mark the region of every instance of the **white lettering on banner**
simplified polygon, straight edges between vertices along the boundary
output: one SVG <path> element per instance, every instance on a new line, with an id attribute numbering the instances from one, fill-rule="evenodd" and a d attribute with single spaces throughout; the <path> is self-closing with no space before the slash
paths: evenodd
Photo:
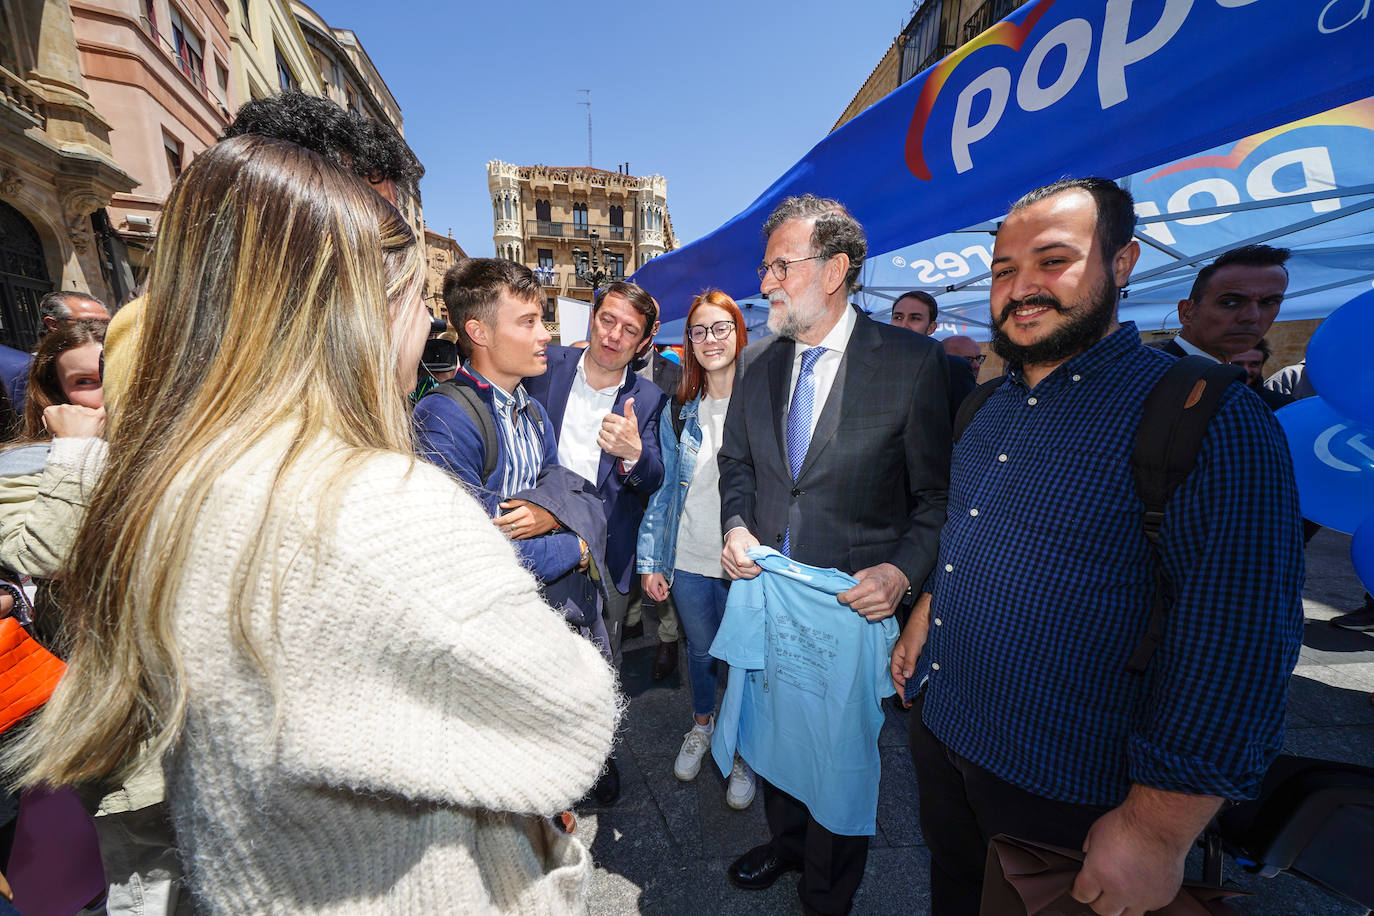
<path id="1" fill-rule="evenodd" d="M 947 278 L 956 279 L 969 275 L 969 268 L 966 260 L 959 255 L 951 252 L 941 252 L 935 256 L 935 266 L 947 272 Z"/>
<path id="2" fill-rule="evenodd" d="M 1004 112 L 1010 94 L 1011 74 L 1006 68 L 995 67 L 977 77 L 961 91 L 958 97 L 954 124 L 951 134 L 951 151 L 956 171 L 962 173 L 972 168 L 972 161 L 969 151 L 969 146 L 990 134 Z M 974 98 L 984 92 L 990 93 L 988 110 L 977 124 L 969 123 Z"/>
<path id="3" fill-rule="evenodd" d="M 1026 112 L 1038 111 L 1048 107 L 1063 98 L 1077 82 L 1084 70 L 1091 50 L 1093 36 L 1091 24 L 1079 17 L 1061 23 L 1048 32 L 1034 47 L 1026 61 L 1017 83 L 1017 103 Z M 1040 71 L 1049 52 L 1057 46 L 1065 47 L 1066 57 L 1062 70 L 1048 88 L 1040 86 Z"/>
<path id="4" fill-rule="evenodd" d="M 990 267 L 992 258 L 990 250 L 984 245 L 972 245 L 958 252 L 945 251 L 934 254 L 932 259 L 920 259 L 911 261 L 908 265 L 911 269 L 918 271 L 916 281 L 923 285 L 932 285 L 969 275 L 973 271 L 970 262 L 975 258 L 981 260 L 985 267 Z"/>
<path id="5" fill-rule="evenodd" d="M 1224 8 L 1239 8 L 1258 1 L 1256 0 L 1217 0 L 1218 5 Z"/>
<path id="6" fill-rule="evenodd" d="M 1352 4 L 1347 0 L 1330 0 L 1319 14 L 1317 26 L 1320 34 L 1333 34 L 1369 16 L 1371 5 L 1369 0 L 1363 0 L 1357 12 L 1350 19 L 1332 27 L 1329 25 L 1327 17 L 1329 12 L 1334 8 L 1348 9 Z"/>
<path id="7" fill-rule="evenodd" d="M 1245 177 L 1245 192 L 1249 199 L 1257 202 L 1330 190 L 1337 188 L 1330 151 L 1325 145 L 1284 151 L 1265 158 L 1256 164 Z M 1239 203 L 1242 197 L 1236 185 L 1224 178 L 1214 177 L 1192 182 L 1176 190 L 1169 198 L 1165 212 L 1172 214 L 1213 206 L 1221 206 Z M 1173 245 L 1177 243 L 1168 223 L 1157 221 L 1141 224 L 1139 231 L 1164 244 Z M 1302 181 L 1288 190 L 1278 190 L 1275 179 L 1280 170 L 1294 166 L 1301 167 Z M 1340 210 L 1340 198 L 1327 198 L 1308 202 L 1314 214 Z M 1161 211 L 1157 203 L 1147 200 L 1137 200 L 1134 211 L 1141 217 L 1159 216 Z M 1181 225 L 1201 225 L 1225 218 L 1231 214 L 1179 218 L 1176 222 Z M 1195 206 L 1192 199 L 1199 194 L 1209 194 L 1216 202 Z"/>
<path id="8" fill-rule="evenodd" d="M 1246 190 L 1254 200 L 1269 200 L 1283 197 L 1331 190 L 1337 187 L 1329 150 L 1325 147 L 1309 147 L 1280 153 L 1259 162 L 1246 178 Z M 1278 191 L 1273 180 L 1280 169 L 1295 164 L 1301 165 L 1303 180 L 1301 185 L 1289 191 Z M 1332 212 L 1340 209 L 1341 203 L 1339 197 L 1310 202 L 1314 213 Z"/>
<path id="9" fill-rule="evenodd" d="M 1192 198 L 1200 193 L 1212 196 L 1215 202 L 1205 206 L 1227 206 L 1241 202 L 1239 193 L 1231 182 L 1220 178 L 1207 178 L 1192 182 L 1180 188 L 1172 194 L 1166 207 L 1170 213 L 1184 212 L 1193 209 L 1203 209 L 1193 205 Z M 1197 217 L 1182 218 L 1177 221 L 1183 225 L 1203 225 L 1225 218 L 1228 214 L 1223 213 Z"/>
<path id="10" fill-rule="evenodd" d="M 1176 244 L 1176 240 L 1167 223 L 1161 222 L 1140 223 L 1137 231 L 1147 235 L 1163 244 L 1170 245 Z M 1157 204 L 1152 201 L 1135 201 L 1134 209 L 1138 217 L 1159 216 L 1161 212 Z"/>
<path id="11" fill-rule="evenodd" d="M 978 257 L 982 259 L 984 268 L 991 269 L 991 253 L 986 246 L 980 245 L 974 245 L 964 249 L 960 253 L 967 258 Z"/>
<path id="12" fill-rule="evenodd" d="M 1167 0 L 1159 19 L 1146 34 L 1133 41 L 1128 40 L 1130 22 L 1133 0 L 1108 0 L 1105 13 L 1102 38 L 1098 58 L 1098 87 L 1101 106 L 1103 111 L 1128 99 L 1125 76 L 1126 67 L 1144 60 L 1161 49 L 1179 30 L 1191 9 L 1193 0 Z"/>

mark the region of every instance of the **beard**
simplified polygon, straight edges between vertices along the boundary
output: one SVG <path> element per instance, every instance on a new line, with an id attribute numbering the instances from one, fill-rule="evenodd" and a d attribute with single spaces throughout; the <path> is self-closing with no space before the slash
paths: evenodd
<path id="1" fill-rule="evenodd" d="M 1046 293 L 1029 296 L 1022 300 L 1010 300 L 1000 316 L 993 316 L 991 344 L 995 352 L 1009 363 L 1024 365 L 1057 364 L 1084 351 L 1103 338 L 1115 319 L 1120 289 L 1105 277 L 1100 286 L 1071 306 L 1066 306 L 1053 296 Z M 1041 340 L 1025 345 L 1014 343 L 1003 330 L 1013 311 L 1024 306 L 1042 306 L 1064 314 L 1067 320 Z"/>
<path id="2" fill-rule="evenodd" d="M 801 304 L 796 301 L 780 297 L 776 300 L 770 295 L 770 311 L 767 323 L 768 329 L 777 336 L 794 339 L 810 330 L 826 314 L 825 302 L 819 299 L 810 304 Z M 781 308 L 773 306 L 774 301 L 784 302 Z"/>

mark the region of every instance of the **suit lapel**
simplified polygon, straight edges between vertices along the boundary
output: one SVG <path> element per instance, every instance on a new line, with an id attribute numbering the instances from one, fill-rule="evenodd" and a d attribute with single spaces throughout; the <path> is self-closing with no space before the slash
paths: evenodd
<path id="1" fill-rule="evenodd" d="M 779 338 L 775 344 L 770 347 L 767 354 L 768 362 L 766 369 L 770 404 L 766 405 L 767 412 L 773 419 L 779 454 L 782 456 L 784 469 L 789 466 L 786 445 L 786 434 L 785 429 L 791 366 L 795 356 L 795 342 Z"/>
<path id="2" fill-rule="evenodd" d="M 548 391 L 548 402 L 545 406 L 555 430 L 560 432 L 572 384 L 575 378 L 577 363 L 583 352 L 575 349 L 570 349 L 560 354 L 561 360 L 558 368 L 558 384 L 550 384 Z M 549 371 L 554 371 L 552 366 Z"/>
<path id="3" fill-rule="evenodd" d="M 806 456 L 797 478 L 801 480 L 815 465 L 834 437 L 844 414 L 845 394 L 848 389 L 858 393 L 872 389 L 870 381 L 879 366 L 878 349 L 880 338 L 871 319 L 860 314 L 843 354 L 835 377 L 810 441 Z"/>

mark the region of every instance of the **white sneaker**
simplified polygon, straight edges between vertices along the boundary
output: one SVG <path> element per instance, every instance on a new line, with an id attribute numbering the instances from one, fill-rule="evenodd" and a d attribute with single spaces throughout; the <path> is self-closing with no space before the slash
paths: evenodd
<path id="1" fill-rule="evenodd" d="M 736 754 L 727 787 L 726 801 L 729 806 L 737 810 L 743 810 L 749 807 L 755 797 L 756 789 L 756 778 L 754 772 L 742 758 Z"/>
<path id="2" fill-rule="evenodd" d="M 698 774 L 705 756 L 709 750 L 715 723 L 713 714 L 705 727 L 696 725 L 685 735 L 683 743 L 674 763 L 674 774 L 679 781 L 693 781 Z"/>

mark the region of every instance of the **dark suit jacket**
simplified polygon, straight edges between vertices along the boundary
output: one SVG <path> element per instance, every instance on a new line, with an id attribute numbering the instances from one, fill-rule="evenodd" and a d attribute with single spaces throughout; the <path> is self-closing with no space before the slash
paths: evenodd
<path id="1" fill-rule="evenodd" d="M 950 354 L 946 354 L 949 377 L 948 393 L 951 419 L 955 416 L 964 399 L 978 386 L 977 373 L 967 359 Z"/>
<path id="2" fill-rule="evenodd" d="M 946 353 L 932 338 L 875 322 L 860 313 L 796 481 L 791 480 L 786 452 L 785 418 L 795 342 L 774 336 L 749 346 L 742 355 L 719 454 L 723 530 L 743 525 L 765 545 L 779 548 L 790 524 L 791 555 L 800 562 L 852 573 L 884 562 L 893 563 L 918 590 L 937 559 L 939 531 L 944 522 L 951 447 Z"/>
<path id="3" fill-rule="evenodd" d="M 657 386 L 627 369 L 626 381 L 617 394 L 613 409 L 616 414 L 623 414 L 625 401 L 634 398 L 642 451 L 640 458 L 628 474 L 622 473 L 618 460 L 603 451 L 595 484 L 604 504 L 607 522 L 606 562 L 609 575 L 621 594 L 628 593 L 633 570 L 639 525 L 649 498 L 662 483 L 664 471 L 659 449 L 658 430 L 659 416 L 668 398 Z M 583 350 L 550 345 L 546 350 L 548 370 L 542 375 L 523 379 L 527 393 L 545 408 L 560 439 L 567 402 Z"/>
<path id="4" fill-rule="evenodd" d="M 682 368 L 679 364 L 665 358 L 655 350 L 651 350 L 651 355 L 648 362 L 648 374 L 651 379 L 670 399 L 675 397 L 682 375 Z"/>
<path id="5" fill-rule="evenodd" d="M 1258 389 L 1251 388 L 1272 411 L 1276 411 L 1287 404 L 1292 402 L 1293 398 L 1279 391 L 1275 391 L 1262 387 Z M 1148 344 L 1152 347 L 1177 357 L 1184 357 L 1187 353 L 1173 338 L 1165 341 Z"/>

